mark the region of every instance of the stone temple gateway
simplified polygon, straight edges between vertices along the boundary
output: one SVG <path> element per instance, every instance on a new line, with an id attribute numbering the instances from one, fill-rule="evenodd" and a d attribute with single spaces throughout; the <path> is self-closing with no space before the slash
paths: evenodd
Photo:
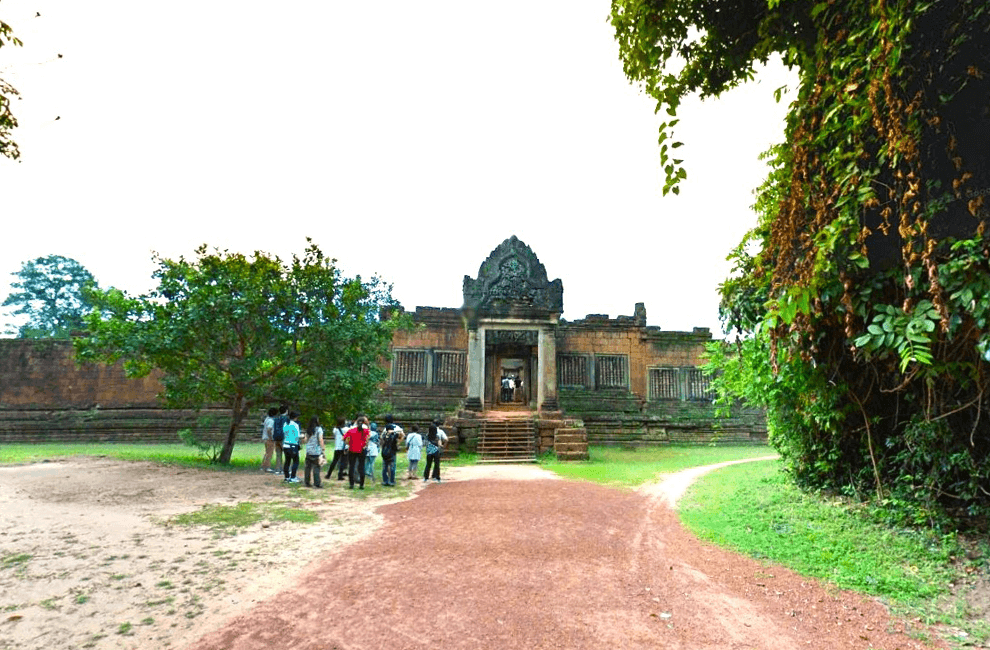
<path id="1" fill-rule="evenodd" d="M 558 409 L 555 363 L 555 334 L 563 307 L 563 287 L 560 279 L 549 281 L 546 271 L 530 248 L 513 236 L 498 246 L 481 266 L 476 280 L 465 275 L 463 316 L 468 332 L 467 366 L 468 374 L 468 395 L 465 406 L 469 409 L 482 410 L 486 406 L 516 405 L 554 411 Z M 512 392 L 502 393 L 501 384 L 504 377 L 513 383 Z"/>
<path id="2" fill-rule="evenodd" d="M 463 282 L 464 303 L 460 310 L 419 307 L 411 315 L 418 326 L 414 332 L 398 332 L 393 341 L 389 384 L 384 390 L 397 415 L 409 422 L 427 421 L 438 415 L 457 432 L 460 443 L 483 457 L 511 459 L 551 451 L 564 458 L 584 458 L 588 442 L 637 445 L 671 442 L 764 441 L 766 431 L 758 412 L 715 423 L 710 382 L 700 368 L 705 345 L 713 339 L 707 328 L 696 328 L 691 332 L 668 332 L 646 325 L 646 306 L 637 303 L 633 315 L 613 319 L 595 314 L 574 322 L 563 321 L 563 284 L 559 278 L 551 281 L 544 266 L 530 248 L 514 236 L 501 243 L 480 266 L 476 279 L 466 275 Z"/>
<path id="3" fill-rule="evenodd" d="M 563 321 L 563 282 L 550 278 L 534 252 L 514 236 L 498 245 L 480 266 L 476 277 L 464 276 L 462 308 L 417 307 L 410 315 L 418 327 L 395 333 L 388 362 L 390 380 L 381 390 L 400 424 L 424 428 L 435 418 L 441 419 L 454 447 L 478 453 L 480 459 L 522 460 L 553 451 L 560 458 L 586 458 L 589 443 L 639 446 L 679 442 L 764 442 L 766 434 L 762 413 L 741 411 L 733 418 L 716 421 L 709 381 L 700 368 L 705 347 L 713 338 L 705 327 L 688 332 L 669 332 L 646 324 L 646 306 L 637 303 L 632 316 L 589 315 L 578 321 Z M 154 375 L 140 379 L 126 378 L 121 366 L 76 365 L 70 341 L 4 339 L 0 341 L 0 443 L 19 441 L 175 441 L 177 431 L 196 422 L 194 413 L 163 409 L 156 398 L 162 387 Z"/>

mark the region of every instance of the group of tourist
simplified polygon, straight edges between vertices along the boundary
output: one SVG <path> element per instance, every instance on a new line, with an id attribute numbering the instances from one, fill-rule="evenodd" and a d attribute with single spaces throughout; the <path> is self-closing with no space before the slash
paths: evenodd
<path id="1" fill-rule="evenodd" d="M 324 430 L 317 416 L 311 417 L 304 433 L 299 426 L 299 413 L 283 407 L 269 409 L 262 425 L 262 439 L 265 449 L 260 471 L 283 474 L 283 483 L 299 483 L 297 473 L 300 462 L 300 451 L 304 451 L 304 483 L 306 487 L 322 488 L 322 467 L 330 460 L 324 478 L 330 479 L 336 468 L 338 481 L 343 481 L 346 474 L 350 490 L 357 484 L 363 490 L 366 477 L 375 482 L 375 464 L 378 457 L 382 459 L 381 481 L 383 486 L 395 486 L 396 459 L 401 446 L 405 446 L 409 465 L 407 479 L 417 478 L 419 462 L 425 446 L 426 457 L 423 481 L 433 480 L 440 484 L 440 458 L 448 438 L 436 419 L 431 423 L 424 439 L 417 426 L 412 426 L 408 434 L 395 422 L 392 414 L 385 416 L 385 424 L 381 429 L 365 415 L 359 413 L 350 424 L 342 417 L 338 417 L 333 428 L 333 456 L 328 460 Z"/>

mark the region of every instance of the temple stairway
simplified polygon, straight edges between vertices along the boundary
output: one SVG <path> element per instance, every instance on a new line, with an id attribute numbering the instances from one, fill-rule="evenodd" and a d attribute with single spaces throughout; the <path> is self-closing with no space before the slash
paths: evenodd
<path id="1" fill-rule="evenodd" d="M 477 445 L 478 463 L 515 463 L 536 461 L 536 432 L 532 413 L 527 410 L 491 410 L 486 413 L 486 418 L 482 421 Z"/>

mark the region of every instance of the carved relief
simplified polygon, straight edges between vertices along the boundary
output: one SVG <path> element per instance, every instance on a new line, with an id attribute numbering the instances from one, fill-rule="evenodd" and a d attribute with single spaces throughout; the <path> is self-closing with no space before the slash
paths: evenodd
<path id="1" fill-rule="evenodd" d="M 488 330 L 486 333 L 486 343 L 491 344 L 500 344 L 509 343 L 533 346 L 538 345 L 538 332 L 535 330 Z"/>
<path id="2" fill-rule="evenodd" d="M 549 282 L 544 266 L 528 246 L 513 236 L 503 242 L 494 250 L 480 267 L 477 280 L 464 276 L 464 311 L 470 323 L 476 323 L 479 317 L 504 316 L 515 316 L 535 318 L 549 318 L 562 312 L 562 283 L 559 279 Z"/>

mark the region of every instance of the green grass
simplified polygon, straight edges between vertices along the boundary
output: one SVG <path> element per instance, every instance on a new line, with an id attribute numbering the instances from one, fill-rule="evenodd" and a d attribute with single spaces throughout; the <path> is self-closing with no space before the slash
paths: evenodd
<path id="1" fill-rule="evenodd" d="M 952 542 L 931 534 L 893 529 L 872 523 L 849 504 L 837 499 L 825 499 L 803 493 L 790 483 L 777 462 L 762 462 L 724 468 L 705 477 L 690 488 L 680 503 L 681 520 L 699 536 L 758 558 L 766 558 L 790 567 L 803 574 L 825 579 L 841 587 L 904 602 L 936 597 L 947 592 L 955 574 L 946 568 L 950 556 L 958 550 Z"/>
<path id="2" fill-rule="evenodd" d="M 299 523 L 313 523 L 319 520 L 319 515 L 306 509 L 290 507 L 276 504 L 243 502 L 233 506 L 217 505 L 208 505 L 197 511 L 174 516 L 169 521 L 174 524 L 192 526 L 205 526 L 216 529 L 226 530 L 247 527 L 265 520 L 272 521 L 283 521 Z"/>
<path id="3" fill-rule="evenodd" d="M 5 568 L 22 566 L 32 559 L 33 555 L 22 553 L 17 554 L 9 554 L 0 558 L 0 567 Z"/>
<path id="4" fill-rule="evenodd" d="M 214 469 L 220 471 L 258 471 L 265 450 L 259 439 L 240 440 L 234 447 L 230 466 L 214 465 L 200 452 L 194 448 L 180 443 L 169 444 L 155 443 L 67 443 L 49 444 L 15 443 L 0 446 L 0 464 L 21 464 L 77 456 L 103 457 L 131 461 L 148 461 L 171 465 Z M 457 459 L 444 459 L 443 466 L 462 466 L 475 464 L 476 454 L 461 454 Z M 405 476 L 408 469 L 408 461 L 403 453 L 397 458 L 396 477 Z M 375 463 L 376 479 L 380 481 L 382 462 L 380 458 Z M 298 477 L 302 478 L 303 466 L 301 461 Z M 394 491 L 398 497 L 408 495 Z M 420 461 L 421 470 L 425 461 Z M 366 479 L 366 493 L 369 486 Z"/>
<path id="5" fill-rule="evenodd" d="M 803 493 L 793 485 L 775 460 L 726 467 L 701 478 L 688 490 L 678 506 L 684 525 L 698 536 L 747 555 L 789 567 L 799 573 L 821 579 L 839 587 L 882 598 L 901 616 L 919 619 L 928 624 L 941 623 L 966 631 L 971 639 L 988 640 L 988 625 L 978 620 L 971 620 L 962 595 L 954 595 L 952 585 L 965 582 L 967 571 L 977 568 L 955 560 L 965 554 L 954 534 L 940 535 L 931 531 L 889 527 L 865 506 L 843 499 Z"/>
<path id="6" fill-rule="evenodd" d="M 242 441 L 235 446 L 230 466 L 210 465 L 209 460 L 197 450 L 181 443 L 168 444 L 106 443 L 73 443 L 39 444 L 16 443 L 0 445 L 0 464 L 20 464 L 74 456 L 93 456 L 135 461 L 148 461 L 196 467 L 211 467 L 224 470 L 258 469 L 264 449 L 259 440 L 252 440 Z"/>
<path id="7" fill-rule="evenodd" d="M 729 461 L 766 456 L 776 454 L 773 450 L 764 446 L 728 446 L 668 445 L 659 447 L 628 448 L 593 446 L 589 448 L 590 460 L 581 462 L 561 462 L 552 457 L 541 461 L 542 466 L 564 477 L 592 481 L 610 485 L 632 487 L 659 480 L 662 475 L 693 467 Z"/>

